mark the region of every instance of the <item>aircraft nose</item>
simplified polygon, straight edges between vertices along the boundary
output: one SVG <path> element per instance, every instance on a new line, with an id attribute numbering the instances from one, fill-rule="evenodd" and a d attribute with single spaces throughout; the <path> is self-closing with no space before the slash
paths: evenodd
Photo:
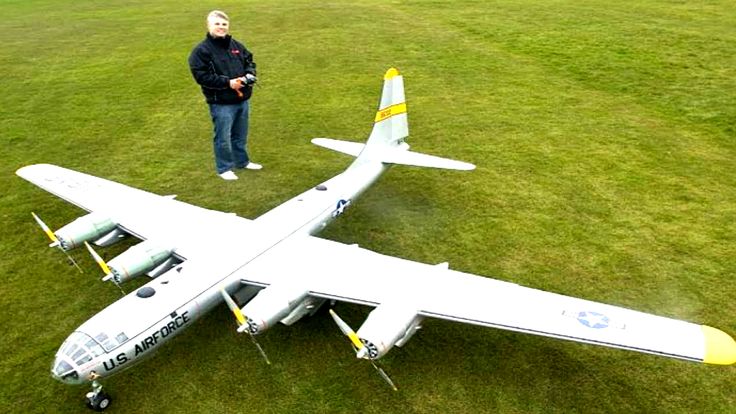
<path id="1" fill-rule="evenodd" d="M 69 362 L 67 362 L 65 358 L 57 355 L 52 366 L 51 373 L 54 378 L 59 381 L 68 384 L 77 384 L 81 383 L 79 374 Z"/>

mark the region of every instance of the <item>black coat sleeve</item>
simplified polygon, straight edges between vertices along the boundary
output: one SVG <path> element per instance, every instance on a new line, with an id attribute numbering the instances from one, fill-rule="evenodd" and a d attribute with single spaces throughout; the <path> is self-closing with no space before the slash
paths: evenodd
<path id="1" fill-rule="evenodd" d="M 224 75 L 218 75 L 215 70 L 213 59 L 210 52 L 205 49 L 204 47 L 198 46 L 191 53 L 188 60 L 191 72 L 197 83 L 203 87 L 214 89 L 225 89 L 229 88 L 229 78 Z"/>
<path id="2" fill-rule="evenodd" d="M 253 56 L 251 52 L 246 49 L 245 50 L 244 57 L 244 61 L 245 73 L 249 73 L 254 75 L 255 77 L 256 73 L 256 65 L 254 61 L 253 60 Z"/>

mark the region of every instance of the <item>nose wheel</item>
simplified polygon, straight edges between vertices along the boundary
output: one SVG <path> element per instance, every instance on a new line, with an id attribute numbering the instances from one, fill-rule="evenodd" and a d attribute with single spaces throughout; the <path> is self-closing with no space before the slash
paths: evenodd
<path id="1" fill-rule="evenodd" d="M 97 412 L 101 412 L 108 408 L 112 400 L 109 394 L 102 391 L 102 385 L 95 381 L 92 384 L 92 390 L 86 394 L 86 403 L 87 407 Z"/>

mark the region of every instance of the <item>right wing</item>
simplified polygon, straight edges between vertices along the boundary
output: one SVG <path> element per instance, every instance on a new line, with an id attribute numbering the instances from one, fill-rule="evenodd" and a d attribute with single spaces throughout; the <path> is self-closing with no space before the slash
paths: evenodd
<path id="1" fill-rule="evenodd" d="M 280 275 L 287 276 L 307 287 L 312 296 L 391 309 L 410 310 L 417 315 L 515 331 L 714 364 L 732 364 L 736 362 L 736 344 L 730 336 L 718 329 L 605 304 L 524 287 L 519 285 L 451 270 L 445 265 L 434 266 L 380 254 L 358 247 L 309 236 L 286 240 L 246 266 L 244 282 Z"/>

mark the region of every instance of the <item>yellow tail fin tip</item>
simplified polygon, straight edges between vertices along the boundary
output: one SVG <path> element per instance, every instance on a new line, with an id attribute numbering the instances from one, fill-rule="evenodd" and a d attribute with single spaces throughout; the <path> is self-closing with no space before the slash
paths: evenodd
<path id="1" fill-rule="evenodd" d="M 391 68 L 389 69 L 388 69 L 384 76 L 384 80 L 388 80 L 394 77 L 399 75 L 399 71 L 395 68 Z"/>

